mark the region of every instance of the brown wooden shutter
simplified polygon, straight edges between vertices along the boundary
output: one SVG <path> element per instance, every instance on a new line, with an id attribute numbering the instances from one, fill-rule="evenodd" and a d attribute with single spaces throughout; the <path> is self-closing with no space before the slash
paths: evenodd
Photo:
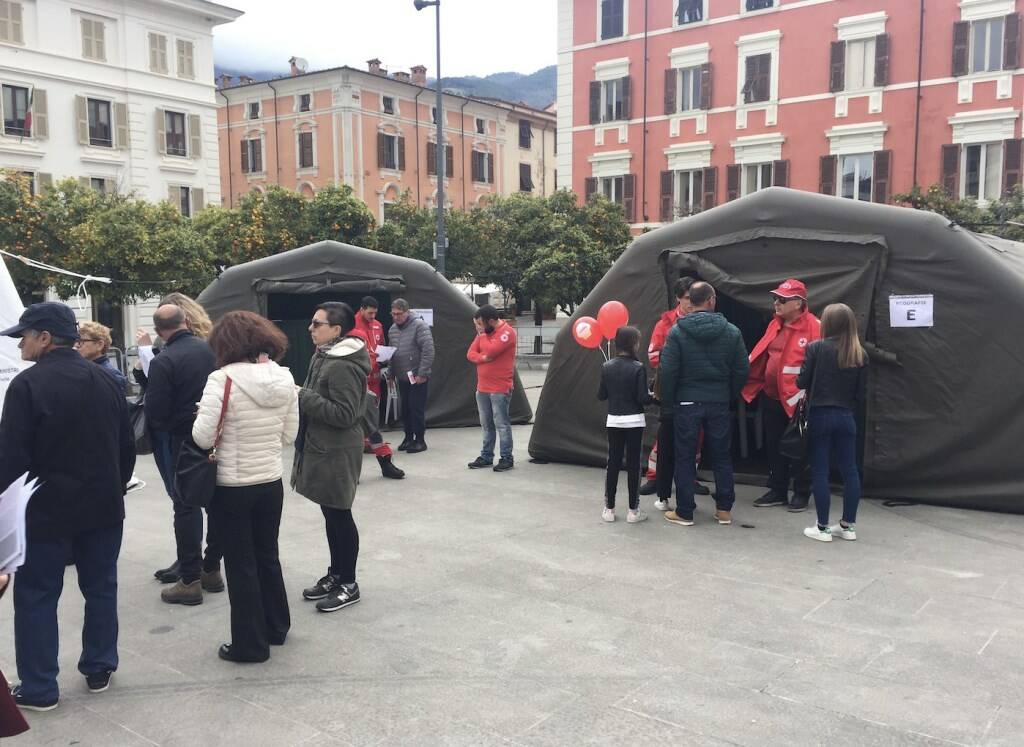
<path id="1" fill-rule="evenodd" d="M 885 33 L 875 36 L 875 60 L 874 83 L 875 87 L 883 87 L 889 85 L 890 51 L 890 35 Z"/>
<path id="2" fill-rule="evenodd" d="M 745 72 L 744 85 L 742 89 L 744 103 L 751 103 L 753 100 L 753 94 L 754 78 L 756 74 L 757 66 L 756 60 L 754 56 L 749 56 L 744 59 L 745 67 Z"/>
<path id="3" fill-rule="evenodd" d="M 593 177 L 589 177 L 584 180 L 585 201 L 590 201 L 597 192 L 597 178 Z"/>
<path id="4" fill-rule="evenodd" d="M 712 98 L 712 70 L 711 63 L 706 63 L 701 66 L 700 99 L 700 108 L 703 110 L 710 110 Z"/>
<path id="5" fill-rule="evenodd" d="M 481 182 L 480 175 L 479 153 L 475 151 L 471 151 L 471 180 L 474 182 Z"/>
<path id="6" fill-rule="evenodd" d="M 960 21 L 953 24 L 952 67 L 952 76 L 962 76 L 967 74 L 969 70 L 970 22 L 967 21 Z"/>
<path id="7" fill-rule="evenodd" d="M 188 117 L 189 155 L 192 159 L 199 159 L 202 155 L 202 130 L 201 119 L 199 115 L 191 114 Z"/>
<path id="8" fill-rule="evenodd" d="M 427 174 L 431 176 L 437 175 L 436 143 L 431 142 L 427 142 L 426 147 L 426 156 Z"/>
<path id="9" fill-rule="evenodd" d="M 772 186 L 789 187 L 789 178 L 790 164 L 789 160 L 777 160 L 773 162 L 773 173 Z"/>
<path id="10" fill-rule="evenodd" d="M 732 164 L 727 167 L 727 201 L 731 201 L 737 199 L 740 195 L 741 166 L 737 164 Z"/>
<path id="11" fill-rule="evenodd" d="M 398 163 L 398 170 L 403 171 L 406 169 L 405 144 L 405 138 L 400 135 L 397 139 Z"/>
<path id="12" fill-rule="evenodd" d="M 834 196 L 836 195 L 836 184 L 838 161 L 838 157 L 834 155 L 820 156 L 819 171 L 819 193 Z"/>
<path id="13" fill-rule="evenodd" d="M 589 124 L 597 124 L 601 122 L 601 97 L 602 83 L 598 81 L 592 81 L 589 87 Z"/>
<path id="14" fill-rule="evenodd" d="M 1003 70 L 1015 70 L 1019 65 L 1020 31 L 1020 14 L 1016 13 L 1012 13 L 1005 16 L 1004 26 L 1003 53 Z"/>
<path id="15" fill-rule="evenodd" d="M 843 91 L 845 88 L 845 65 L 846 41 L 835 41 L 831 43 L 830 54 L 829 91 L 834 93 Z"/>
<path id="16" fill-rule="evenodd" d="M 494 157 L 492 153 L 489 152 L 485 154 L 486 158 L 487 166 L 487 183 L 493 184 L 495 179 L 494 166 Z"/>
<path id="17" fill-rule="evenodd" d="M 240 157 L 241 171 L 248 174 L 250 170 L 248 144 L 248 141 L 244 139 L 240 141 Z"/>
<path id="18" fill-rule="evenodd" d="M 635 182 L 636 178 L 634 174 L 623 175 L 623 194 L 622 205 L 627 222 L 634 223 L 636 217 Z"/>
<path id="19" fill-rule="evenodd" d="M 891 192 L 892 150 L 882 150 L 874 152 L 873 175 L 873 201 L 877 203 L 889 203 Z"/>
<path id="20" fill-rule="evenodd" d="M 631 80 L 628 76 L 621 79 L 622 91 L 622 120 L 629 120 L 631 117 Z"/>
<path id="21" fill-rule="evenodd" d="M 1008 196 L 1012 194 L 1021 181 L 1022 159 L 1022 141 L 1018 139 L 1009 139 L 1004 141 L 1003 193 Z"/>
<path id="22" fill-rule="evenodd" d="M 85 96 L 75 96 L 76 130 L 79 145 L 89 145 L 89 138 L 88 104 Z"/>
<path id="23" fill-rule="evenodd" d="M 264 171 L 262 149 L 262 140 L 257 138 L 253 142 L 253 148 L 252 171 L 256 173 L 261 173 Z"/>
<path id="24" fill-rule="evenodd" d="M 445 148 L 445 173 L 447 178 L 452 178 L 454 171 L 454 157 L 453 146 L 447 145 Z"/>
<path id="25" fill-rule="evenodd" d="M 48 103 L 46 91 L 42 89 L 36 88 L 33 91 L 33 98 L 32 109 L 33 113 L 31 133 L 32 137 L 39 139 L 43 139 L 48 137 Z"/>
<path id="26" fill-rule="evenodd" d="M 377 160 L 378 168 L 382 169 L 386 168 L 387 160 L 387 141 L 386 136 L 383 132 L 378 132 L 377 137 Z"/>
<path id="27" fill-rule="evenodd" d="M 674 172 L 670 171 L 662 171 L 660 174 L 660 220 L 667 223 L 673 219 L 673 200 Z"/>
<path id="28" fill-rule="evenodd" d="M 167 150 L 166 135 L 166 121 L 165 110 L 161 108 L 157 108 L 155 113 L 156 123 L 157 151 L 161 154 L 166 154 Z"/>
<path id="29" fill-rule="evenodd" d="M 115 129 L 114 135 L 116 148 L 120 150 L 125 150 L 129 149 L 130 143 L 127 105 L 123 103 L 113 103 L 113 113 Z"/>
<path id="30" fill-rule="evenodd" d="M 702 200 L 702 210 L 709 210 L 715 207 L 717 203 L 717 167 L 709 167 L 702 170 L 702 187 L 703 191 Z"/>
<path id="31" fill-rule="evenodd" d="M 956 144 L 950 145 L 943 145 L 941 151 L 941 183 L 943 188 L 952 198 L 957 199 L 959 196 L 959 176 L 961 153 L 961 146 Z"/>
<path id="32" fill-rule="evenodd" d="M 676 95 L 678 71 L 674 68 L 670 68 L 665 71 L 664 92 L 664 98 L 665 114 L 670 115 L 676 113 L 677 106 Z"/>

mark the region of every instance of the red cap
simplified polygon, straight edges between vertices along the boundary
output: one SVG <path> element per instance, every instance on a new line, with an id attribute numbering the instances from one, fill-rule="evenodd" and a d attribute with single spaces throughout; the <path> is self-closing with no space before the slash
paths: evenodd
<path id="1" fill-rule="evenodd" d="M 807 292 L 805 284 L 799 280 L 790 278 L 786 280 L 777 288 L 771 292 L 771 295 L 787 298 L 799 297 L 807 302 Z"/>

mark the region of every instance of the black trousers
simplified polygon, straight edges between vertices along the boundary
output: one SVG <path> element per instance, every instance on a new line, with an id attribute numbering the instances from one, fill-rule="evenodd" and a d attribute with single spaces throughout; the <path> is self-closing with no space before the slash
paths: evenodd
<path id="1" fill-rule="evenodd" d="M 675 436 L 674 421 L 671 416 L 662 416 L 659 422 L 657 441 L 658 452 L 656 467 L 656 492 L 659 499 L 666 501 L 671 497 L 675 470 Z"/>
<path id="2" fill-rule="evenodd" d="M 629 500 L 629 509 L 636 510 L 639 505 L 639 483 L 641 471 L 641 456 L 643 427 L 631 428 L 611 428 L 607 429 L 608 447 L 608 460 L 606 470 L 605 508 L 615 508 L 617 485 L 624 454 L 625 459 Z"/>
<path id="3" fill-rule="evenodd" d="M 326 531 L 330 554 L 330 561 L 329 574 L 340 577 L 341 583 L 356 583 L 356 567 L 359 550 L 359 536 L 357 527 L 350 509 L 346 510 L 321 506 L 326 524 Z"/>
<path id="4" fill-rule="evenodd" d="M 811 479 L 809 467 L 806 459 L 799 462 L 793 462 L 781 455 L 778 448 L 780 440 L 790 420 L 780 401 L 771 398 L 763 394 L 759 399 L 759 405 L 762 409 L 766 456 L 768 460 L 769 473 L 767 483 L 767 487 L 783 495 L 788 495 L 790 481 L 792 480 L 794 495 L 809 496 L 811 491 Z"/>
<path id="5" fill-rule="evenodd" d="M 399 391 L 401 402 L 401 413 L 406 439 L 424 440 L 426 426 L 425 414 L 429 381 L 421 384 L 411 384 L 407 378 L 398 378 Z"/>
<path id="6" fill-rule="evenodd" d="M 200 570 L 208 572 L 219 569 L 223 552 L 211 522 L 207 521 L 206 556 L 202 555 L 203 529 L 203 509 L 185 504 L 176 493 L 172 493 L 174 523 L 177 557 L 182 580 L 186 583 L 190 583 L 200 578 Z M 181 437 L 170 435 L 170 454 L 171 462 L 168 467 L 173 473 L 183 441 Z"/>
<path id="7" fill-rule="evenodd" d="M 239 487 L 217 487 L 210 508 L 210 516 L 219 536 L 223 538 L 224 559 L 230 605 L 232 653 L 240 659 L 262 661 L 269 655 L 269 640 L 282 641 L 290 628 L 290 615 L 279 556 L 278 539 L 283 502 L 283 487 L 280 479 L 270 483 Z"/>

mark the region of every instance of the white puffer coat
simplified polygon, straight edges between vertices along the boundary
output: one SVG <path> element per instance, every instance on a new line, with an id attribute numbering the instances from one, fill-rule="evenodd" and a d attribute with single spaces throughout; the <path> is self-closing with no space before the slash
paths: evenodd
<path id="1" fill-rule="evenodd" d="M 283 474 L 281 454 L 283 446 L 294 442 L 298 429 L 299 415 L 296 385 L 289 370 L 271 361 L 260 363 L 233 363 L 213 372 L 208 379 L 193 429 L 193 441 L 202 448 L 212 448 L 221 411 L 226 378 L 231 377 L 232 383 L 222 438 L 217 453 L 217 485 L 231 487 L 264 484 L 280 479 Z"/>

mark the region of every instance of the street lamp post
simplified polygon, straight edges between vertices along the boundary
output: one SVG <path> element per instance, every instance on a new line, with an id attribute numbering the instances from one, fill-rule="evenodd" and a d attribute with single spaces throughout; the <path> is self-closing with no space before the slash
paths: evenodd
<path id="1" fill-rule="evenodd" d="M 435 248 L 436 268 L 440 274 L 446 275 L 446 263 L 447 241 L 445 231 L 445 200 L 444 185 L 446 165 L 444 135 L 443 93 L 441 82 L 440 6 L 440 0 L 414 0 L 414 5 L 417 10 L 422 10 L 427 7 L 434 6 L 436 10 L 436 157 L 436 168 L 438 181 L 437 190 L 437 223 Z"/>

